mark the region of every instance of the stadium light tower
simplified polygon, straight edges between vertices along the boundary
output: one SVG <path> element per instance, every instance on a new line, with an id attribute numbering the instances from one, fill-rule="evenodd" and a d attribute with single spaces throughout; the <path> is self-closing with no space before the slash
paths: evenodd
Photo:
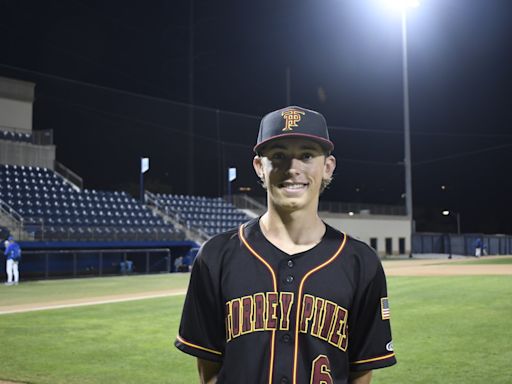
<path id="1" fill-rule="evenodd" d="M 406 212 L 411 224 L 411 247 L 410 256 L 412 256 L 412 235 L 415 231 L 413 217 L 412 184 L 411 144 L 410 139 L 410 125 L 409 102 L 408 68 L 407 47 L 407 11 L 412 8 L 418 7 L 421 0 L 385 0 L 386 5 L 401 12 L 402 36 L 402 72 L 403 94 L 403 113 L 404 135 L 404 155 L 405 177 L 405 186 Z"/>
<path id="2" fill-rule="evenodd" d="M 460 235 L 461 233 L 460 217 L 460 213 L 458 212 L 452 212 L 448 210 L 441 211 L 443 216 L 455 215 L 457 224 L 457 234 Z"/>

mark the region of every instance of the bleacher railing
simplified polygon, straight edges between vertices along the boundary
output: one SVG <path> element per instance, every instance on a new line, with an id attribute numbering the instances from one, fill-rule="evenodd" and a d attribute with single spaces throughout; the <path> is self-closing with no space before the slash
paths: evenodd
<path id="1" fill-rule="evenodd" d="M 53 130 L 49 129 L 51 130 L 44 130 L 32 131 L 32 144 L 39 145 L 53 145 Z"/>
<path id="2" fill-rule="evenodd" d="M 184 234 L 186 238 L 192 239 L 201 243 L 206 240 L 210 237 L 207 233 L 202 230 L 198 228 L 193 228 L 187 225 L 187 221 L 180 217 L 179 213 L 174 211 L 165 205 L 161 205 L 156 195 L 149 191 L 145 191 L 145 198 L 147 203 L 151 206 L 155 208 L 171 220 L 172 224 L 176 227 L 184 231 Z"/>
<path id="3" fill-rule="evenodd" d="M 14 137 L 14 141 L 28 142 L 28 143 L 36 145 L 53 145 L 53 129 L 41 130 L 34 131 L 36 130 L 29 131 L 15 127 L 0 126 L 0 131 L 20 135 L 24 135 L 16 139 Z"/>
<path id="4" fill-rule="evenodd" d="M 17 211 L 4 201 L 0 199 L 0 211 L 2 215 L 9 223 L 5 223 L 11 227 L 11 232 L 13 228 L 15 233 L 10 233 L 15 236 L 19 239 L 21 238 L 23 225 L 23 218 Z"/>
<path id="5" fill-rule="evenodd" d="M 34 240 L 48 241 L 46 240 L 55 241 L 178 241 L 185 240 L 185 235 L 181 232 L 168 233 L 164 232 L 152 231 L 150 233 L 130 232 L 125 227 L 107 226 L 96 227 L 92 226 L 47 226 L 42 225 L 38 231 L 35 226 L 30 228 L 25 224 L 26 231 L 33 234 Z"/>
<path id="6" fill-rule="evenodd" d="M 54 168 L 55 172 L 56 172 L 76 186 L 81 189 L 83 189 L 83 179 L 77 174 L 65 166 L 61 163 L 55 160 L 54 164 Z"/>

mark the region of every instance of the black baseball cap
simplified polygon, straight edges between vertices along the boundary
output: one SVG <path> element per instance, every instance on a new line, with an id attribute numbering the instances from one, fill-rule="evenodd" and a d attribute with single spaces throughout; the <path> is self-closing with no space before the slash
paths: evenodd
<path id="1" fill-rule="evenodd" d="M 258 154 L 265 145 L 272 141 L 283 138 L 296 137 L 307 139 L 314 141 L 321 145 L 323 149 L 330 153 L 334 148 L 334 144 L 330 141 L 326 121 L 323 115 L 318 112 L 297 106 L 289 106 L 269 113 L 263 117 L 261 121 L 256 145 L 253 150 Z"/>

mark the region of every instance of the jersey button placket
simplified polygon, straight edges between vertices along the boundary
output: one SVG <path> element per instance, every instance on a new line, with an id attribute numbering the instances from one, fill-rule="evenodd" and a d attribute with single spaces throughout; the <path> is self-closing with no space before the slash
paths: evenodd
<path id="1" fill-rule="evenodd" d="M 288 321 L 287 328 L 278 331 L 276 347 L 276 360 L 274 376 L 275 382 L 284 384 L 291 383 L 290 375 L 292 375 L 294 339 L 293 335 L 295 323 L 294 324 L 295 315 L 292 315 L 293 309 L 296 305 L 295 298 L 294 298 L 291 305 L 290 314 Z M 279 292 L 290 292 L 296 295 L 296 284 L 298 280 L 296 268 L 298 262 L 289 258 L 285 258 L 280 261 L 278 266 Z"/>

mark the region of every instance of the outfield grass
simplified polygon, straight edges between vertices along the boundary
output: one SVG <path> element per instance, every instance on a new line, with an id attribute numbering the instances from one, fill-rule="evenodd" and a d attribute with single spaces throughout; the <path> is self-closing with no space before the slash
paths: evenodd
<path id="1" fill-rule="evenodd" d="M 107 304 L 76 308 L 43 311 L 0 316 L 0 334 L 4 347 L 0 353 L 0 378 L 40 384 L 71 384 L 122 383 L 131 384 L 171 383 L 186 384 L 196 382 L 195 365 L 194 360 L 179 352 L 172 346 L 178 328 L 179 318 L 184 296 L 167 298 L 151 299 L 113 304 Z"/>
<path id="2" fill-rule="evenodd" d="M 5 306 L 14 305 L 80 299 L 86 297 L 103 297 L 115 295 L 124 295 L 136 293 L 162 291 L 176 289 L 185 289 L 188 283 L 189 275 L 188 273 L 145 275 L 128 276 L 85 278 L 61 280 L 46 280 L 22 282 L 19 286 L 9 286 L 11 287 L 0 286 L 0 306 Z"/>
<path id="3" fill-rule="evenodd" d="M 375 372 L 375 383 L 455 383 L 459 384 L 478 383 L 510 383 L 509 365 L 512 358 L 510 321 L 512 314 L 512 279 L 508 276 L 454 276 L 452 277 L 394 277 L 388 279 L 390 294 L 394 343 L 399 363 L 394 367 Z"/>
<path id="4" fill-rule="evenodd" d="M 488 264 L 497 265 L 508 265 L 512 264 L 512 257 L 504 256 L 505 257 L 493 258 L 482 258 L 460 262 L 455 263 L 452 265 L 484 265 Z"/>
<path id="5" fill-rule="evenodd" d="M 0 316 L 0 336 L 3 344 L 0 350 L 0 378 L 33 383 L 88 383 L 92 384 L 105 383 L 197 383 L 194 359 L 177 351 L 172 345 L 178 326 L 184 296 L 178 296 L 113 304 L 5 315 Z M 399 365 L 375 372 L 373 382 L 378 384 L 399 383 L 509 383 L 509 363 L 512 359 L 510 321 L 512 314 L 512 278 L 504 276 L 457 277 L 390 277 L 388 281 L 391 303 L 393 332 Z M 133 288 L 139 284 L 154 291 L 153 284 L 159 285 L 162 278 L 177 288 L 186 285 L 186 276 L 165 276 L 132 277 L 117 281 Z M 55 291 L 67 289 L 75 284 L 74 280 L 50 282 Z M 84 278 L 83 284 L 104 284 Z M 2 295 L 13 286 L 0 289 Z M 22 292 L 11 290 L 13 297 Z M 35 298 L 40 293 L 34 291 Z"/>

